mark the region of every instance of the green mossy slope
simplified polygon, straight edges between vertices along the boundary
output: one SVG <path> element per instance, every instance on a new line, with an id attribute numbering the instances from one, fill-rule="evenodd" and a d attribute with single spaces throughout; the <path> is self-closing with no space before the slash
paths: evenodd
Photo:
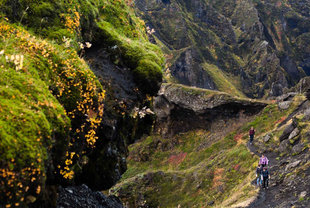
<path id="1" fill-rule="evenodd" d="M 150 94 L 155 94 L 159 88 L 159 84 L 162 80 L 162 69 L 164 62 L 163 55 L 160 49 L 148 41 L 147 32 L 144 22 L 136 16 L 130 2 L 126 0 L 115 1 L 103 0 L 87 0 L 89 1 L 74 0 L 66 2 L 61 0 L 51 1 L 42 0 L 38 1 L 20 0 L 16 1 L 2 0 L 1 5 L 0 13 L 2 12 L 10 21 L 19 22 L 35 32 L 37 34 L 43 37 L 55 40 L 61 44 L 65 36 L 70 43 L 76 50 L 80 50 L 79 46 L 81 42 L 90 41 L 97 45 L 106 45 L 114 48 L 109 51 L 115 55 L 115 63 L 123 63 L 132 70 L 139 88 L 144 92 Z"/>
<path id="2" fill-rule="evenodd" d="M 146 201 L 145 205 L 153 207 L 177 207 L 179 204 L 182 207 L 201 207 L 212 201 L 219 204 L 226 199 L 236 191 L 236 187 L 244 181 L 249 175 L 253 175 L 251 171 L 255 168 L 257 158 L 252 155 L 243 144 L 238 144 L 234 139 L 236 134 L 234 133 L 217 142 L 212 141 L 213 136 L 210 132 L 202 131 L 195 131 L 186 133 L 167 140 L 157 136 L 149 137 L 145 140 L 133 145 L 130 149 L 132 152 L 129 157 L 128 162 L 128 170 L 123 176 L 123 180 L 112 189 L 125 203 L 128 202 L 131 208 L 136 206 L 139 202 L 141 198 Z M 241 197 L 245 198 L 248 194 L 244 190 L 249 188 L 245 186 L 242 192 Z"/>
<path id="3" fill-rule="evenodd" d="M 74 138 L 81 138 L 80 145 L 85 144 L 92 147 L 97 139 L 94 132 L 103 115 L 103 103 L 104 91 L 94 75 L 90 70 L 85 62 L 79 58 L 75 51 L 33 36 L 22 28 L 14 26 L 4 21 L 0 21 L 0 32 L 1 36 L 0 43 L 1 52 L 0 59 L 0 140 L 1 155 L 0 160 L 1 194 L 1 204 L 17 202 L 21 204 L 25 202 L 28 195 L 39 196 L 44 187 L 48 167 L 66 179 L 72 179 L 73 175 L 72 167 L 73 155 L 71 158 L 68 152 L 73 152 L 81 155 L 85 148 L 73 149 L 69 143 L 74 141 Z M 91 114 L 91 120 L 83 119 L 84 114 Z M 59 169 L 52 169 L 58 165 Z"/>
<path id="4" fill-rule="evenodd" d="M 144 22 L 135 16 L 133 8 L 127 5 L 131 1 L 103 1 L 103 8 L 100 13 L 100 17 L 98 21 L 98 26 L 100 30 L 100 34 L 103 35 L 104 41 L 111 45 L 117 47 L 113 53 L 119 55 L 124 63 L 132 69 L 136 82 L 141 90 L 152 95 L 158 91 L 159 87 L 158 83 L 162 81 L 162 69 L 164 62 L 163 55 L 159 47 L 153 44 L 149 43 Z"/>

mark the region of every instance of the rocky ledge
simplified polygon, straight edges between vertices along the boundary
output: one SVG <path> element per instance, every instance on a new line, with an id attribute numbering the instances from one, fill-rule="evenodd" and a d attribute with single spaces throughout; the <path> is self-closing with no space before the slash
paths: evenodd
<path id="1" fill-rule="evenodd" d="M 85 185 L 83 184 L 84 185 L 74 187 L 70 187 L 64 188 L 60 187 L 59 190 L 59 196 L 57 202 L 57 208 L 86 208 L 84 207 L 93 208 L 123 208 L 123 206 L 121 202 L 117 197 L 113 196 L 106 196 L 100 192 L 99 191 L 95 192 L 94 192 Z"/>
<path id="2" fill-rule="evenodd" d="M 157 118 L 156 130 L 162 134 L 169 135 L 200 128 L 205 129 L 210 129 L 215 120 L 223 121 L 227 125 L 231 119 L 240 119 L 254 115 L 261 111 L 267 104 L 259 101 L 232 96 L 228 94 L 217 91 L 208 90 L 176 84 L 163 84 L 155 101 L 154 106 Z"/>

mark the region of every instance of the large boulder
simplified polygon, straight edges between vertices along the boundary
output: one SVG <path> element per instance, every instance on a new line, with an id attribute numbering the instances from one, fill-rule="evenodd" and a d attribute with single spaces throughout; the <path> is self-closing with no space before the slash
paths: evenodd
<path id="1" fill-rule="evenodd" d="M 287 139 L 288 139 L 291 134 L 297 126 L 298 125 L 296 120 L 293 120 L 292 123 L 287 126 L 283 132 L 279 139 L 281 140 L 279 141 L 283 141 Z"/>

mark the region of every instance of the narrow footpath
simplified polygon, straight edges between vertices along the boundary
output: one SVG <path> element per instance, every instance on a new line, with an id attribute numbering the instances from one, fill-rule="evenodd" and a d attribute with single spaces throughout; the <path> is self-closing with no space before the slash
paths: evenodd
<path id="1" fill-rule="evenodd" d="M 277 206 L 276 200 L 275 199 L 275 195 L 279 192 L 279 188 L 276 183 L 273 179 L 273 175 L 279 167 L 279 163 L 277 159 L 275 159 L 279 156 L 275 153 L 271 152 L 265 152 L 264 155 L 268 158 L 269 162 L 268 169 L 270 176 L 269 184 L 269 188 L 268 189 L 264 189 L 261 187 L 257 187 L 260 189 L 259 194 L 256 200 L 247 207 L 252 208 L 262 208 L 262 207 L 266 208 L 268 207 L 273 208 Z M 247 145 L 250 151 L 260 157 L 261 157 L 261 154 L 259 154 L 256 148 L 253 143 L 252 145 L 249 144 Z M 253 185 L 257 186 L 256 183 L 256 177 L 252 182 Z"/>

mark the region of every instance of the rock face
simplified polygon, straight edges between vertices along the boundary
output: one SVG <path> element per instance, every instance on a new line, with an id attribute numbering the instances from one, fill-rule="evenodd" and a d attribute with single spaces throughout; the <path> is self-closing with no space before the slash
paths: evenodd
<path id="1" fill-rule="evenodd" d="M 87 156 L 82 172 L 74 181 L 78 184 L 86 184 L 91 188 L 97 190 L 107 189 L 114 185 L 121 177 L 121 175 L 127 170 L 126 158 L 128 155 L 128 145 L 138 139 L 144 134 L 148 134 L 151 130 L 151 126 L 153 122 L 152 116 L 146 115 L 143 119 L 138 117 L 134 118 L 129 116 L 135 107 L 139 109 L 150 104 L 145 102 L 145 94 L 137 90 L 137 86 L 134 81 L 133 73 L 125 66 L 117 65 L 112 62 L 113 58 L 111 54 L 107 52 L 107 48 L 94 48 L 86 51 L 86 58 L 89 63 L 91 68 L 106 91 L 107 96 L 105 102 L 104 116 L 101 128 L 98 135 L 103 140 L 98 140 L 96 144 L 96 148 Z"/>
<path id="2" fill-rule="evenodd" d="M 248 0 L 242 1 L 226 0 L 204 1 L 194 0 L 190 1 L 180 0 L 161 1 L 157 0 L 137 0 L 135 5 L 137 10 L 150 27 L 156 29 L 154 34 L 168 49 L 167 54 L 169 66 L 173 76 L 182 84 L 210 89 L 220 88 L 221 83 L 216 83 L 216 75 L 211 76 L 202 65 L 206 63 L 215 65 L 225 74 L 238 77 L 237 82 L 245 94 L 250 97 L 261 97 L 265 95 L 278 96 L 282 94 L 284 89 L 295 85 L 300 79 L 310 72 L 310 50 L 308 44 L 310 37 L 310 18 L 308 12 L 310 5 L 309 1 L 256 1 Z"/>
<path id="3" fill-rule="evenodd" d="M 299 160 L 294 162 L 293 162 L 289 164 L 286 166 L 285 171 L 289 170 L 290 169 L 294 168 L 299 165 L 301 161 Z"/>
<path id="4" fill-rule="evenodd" d="M 217 89 L 217 88 L 212 78 L 203 68 L 200 63 L 202 63 L 201 57 L 199 55 L 197 50 L 195 49 L 188 49 L 180 55 L 180 56 L 176 61 L 171 68 L 171 73 L 173 77 L 177 78 L 180 82 L 180 83 L 185 84 L 191 86 L 191 85 L 202 88 L 209 89 Z"/>
<path id="5" fill-rule="evenodd" d="M 59 196 L 57 200 L 57 208 L 86 208 L 84 207 L 93 208 L 123 208 L 121 201 L 117 198 L 113 196 L 106 197 L 105 195 L 98 191 L 94 192 L 85 185 L 80 185 L 82 186 L 75 187 L 59 188 Z"/>
<path id="6" fill-rule="evenodd" d="M 182 85 L 167 84 L 163 84 L 158 96 L 155 100 L 155 111 L 157 115 L 156 129 L 163 134 L 173 134 L 201 128 L 202 129 L 209 129 L 212 123 L 215 123 L 219 120 L 228 120 L 241 117 L 244 115 L 254 115 L 264 108 L 267 104 L 244 99 L 235 98 L 227 94 L 219 92 L 186 87 Z"/>

